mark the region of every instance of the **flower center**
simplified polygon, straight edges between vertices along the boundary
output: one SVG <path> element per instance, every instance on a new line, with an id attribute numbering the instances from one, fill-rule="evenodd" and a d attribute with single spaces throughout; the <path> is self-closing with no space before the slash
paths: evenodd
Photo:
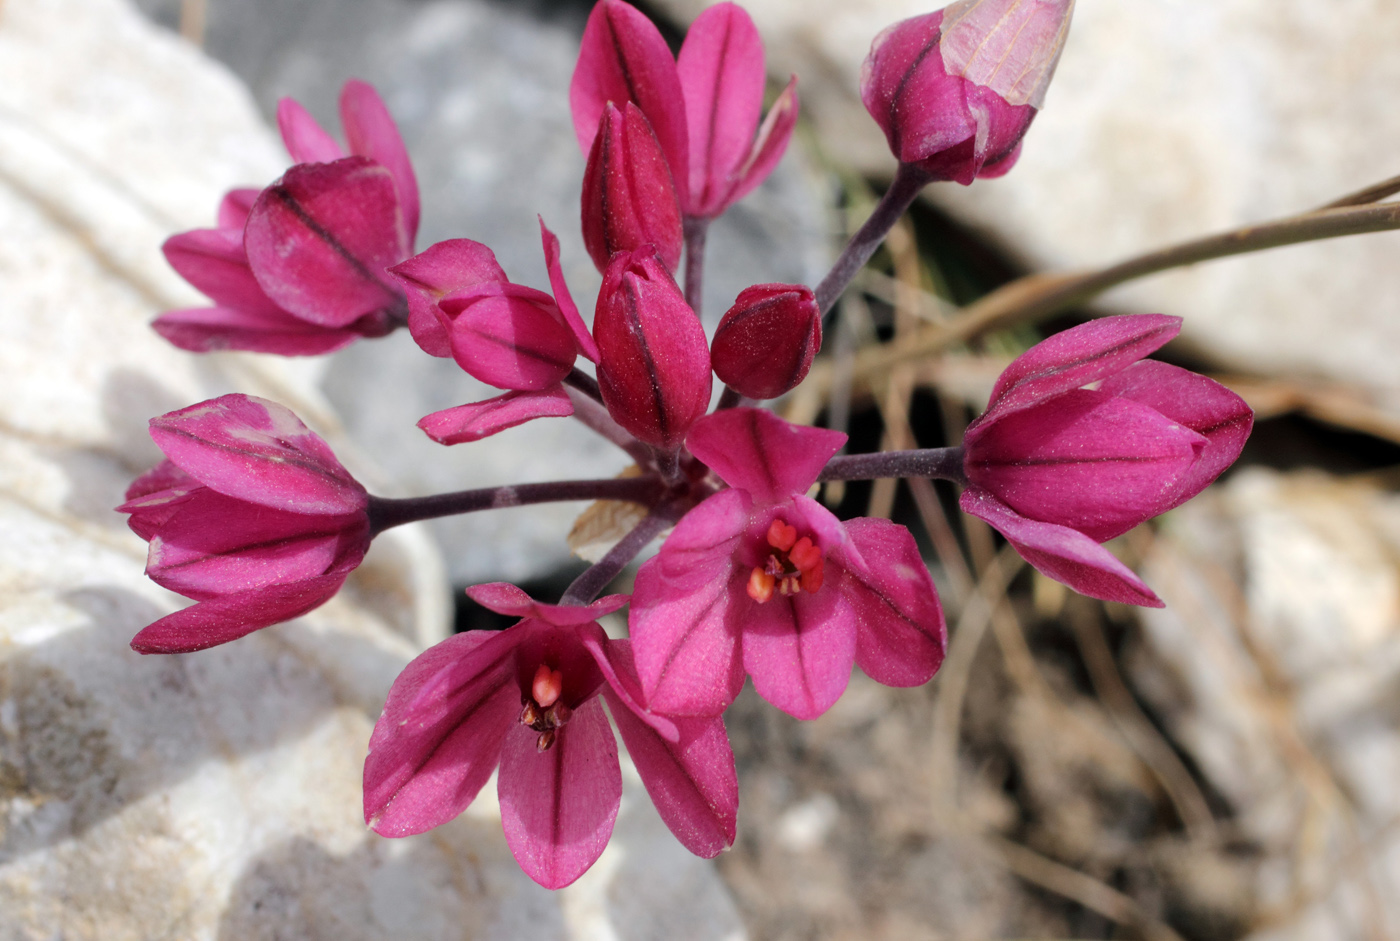
<path id="1" fill-rule="evenodd" d="M 798 537 L 796 527 L 778 519 L 774 519 L 765 537 L 770 551 L 764 564 L 753 567 L 746 588 L 748 595 L 758 603 L 765 603 L 777 593 L 787 596 L 795 595 L 800 590 L 813 594 L 820 589 L 823 581 L 824 560 L 822 551 L 809 536 Z"/>
<path id="2" fill-rule="evenodd" d="M 531 684 L 529 699 L 525 699 L 519 722 L 539 733 L 537 740 L 537 750 L 543 752 L 551 748 L 557 737 L 557 730 L 567 723 L 572 714 L 572 709 L 560 699 L 563 689 L 561 672 L 542 663 L 538 667 Z"/>

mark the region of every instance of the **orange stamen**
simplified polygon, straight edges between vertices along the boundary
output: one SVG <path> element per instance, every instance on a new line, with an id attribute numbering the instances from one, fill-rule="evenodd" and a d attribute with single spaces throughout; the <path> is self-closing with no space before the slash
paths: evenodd
<path id="1" fill-rule="evenodd" d="M 789 553 L 789 558 L 799 571 L 805 572 L 822 563 L 822 551 L 813 544 L 810 538 L 804 536 L 793 546 Z"/>
<path id="2" fill-rule="evenodd" d="M 561 671 L 551 669 L 545 664 L 539 664 L 532 685 L 532 696 L 539 705 L 547 709 L 557 701 L 562 693 L 562 675 Z"/>
<path id="3" fill-rule="evenodd" d="M 796 527 L 785 523 L 779 519 L 774 519 L 767 533 L 767 540 L 770 546 L 781 551 L 786 551 L 792 547 L 797 540 L 797 532 Z"/>
<path id="4" fill-rule="evenodd" d="M 775 578 L 758 567 L 753 567 L 746 588 L 748 595 L 754 600 L 760 603 L 764 603 L 772 597 L 775 586 Z"/>

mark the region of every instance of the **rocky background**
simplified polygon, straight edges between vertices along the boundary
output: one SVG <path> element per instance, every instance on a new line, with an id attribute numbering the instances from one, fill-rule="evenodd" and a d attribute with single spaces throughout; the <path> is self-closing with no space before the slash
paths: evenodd
<path id="1" fill-rule="evenodd" d="M 293 94 L 332 127 L 336 91 L 350 75 L 376 83 L 399 121 L 424 186 L 423 246 L 453 235 L 488 241 L 513 279 L 544 285 L 535 213 L 561 234 L 567 273 L 586 315 L 597 281 L 574 225 L 582 166 L 565 97 L 588 0 L 3 0 L 0 4 L 0 573 L 0 939 L 290 938 L 865 939 L 1117 938 L 1382 941 L 1400 933 L 1400 480 L 1399 235 L 1373 235 L 1284 249 L 1149 278 L 1107 295 L 1096 309 L 1180 313 L 1187 327 L 1167 357 L 1224 375 L 1262 417 L 1242 467 L 1194 503 L 1121 541 L 1169 607 L 1146 614 L 1069 597 L 947 510 L 952 491 L 859 486 L 823 495 L 845 514 L 888 513 L 925 533 L 954 634 L 948 665 L 925 690 L 886 690 L 857 676 L 841 703 L 818 722 L 796 724 L 746 694 L 729 715 L 743 787 L 739 843 L 713 865 L 691 859 L 665 832 L 632 777 L 612 847 L 585 879 L 559 894 L 538 889 L 513 866 L 488 800 L 434 835 L 401 842 L 374 838 L 359 819 L 359 762 L 389 681 L 414 652 L 474 615 L 452 603 L 465 583 L 502 578 L 548 587 L 577 569 L 561 537 L 581 507 L 524 508 L 393 532 L 335 601 L 302 621 L 190 657 L 140 658 L 125 647 L 133 632 L 179 602 L 141 577 L 144 547 L 112 512 L 127 482 L 159 458 L 143 431 L 147 417 L 232 389 L 270 396 L 298 410 L 377 493 L 408 494 L 552 477 L 615 474 L 624 461 L 572 422 L 538 422 L 469 447 L 441 449 L 412 427 L 420 415 L 482 396 L 472 379 L 398 335 L 315 362 L 179 354 L 145 327 L 157 311 L 198 302 L 157 253 L 169 232 L 208 224 L 223 188 L 268 183 L 286 164 L 268 123 L 278 97 Z M 1400 8 L 1383 0 L 1081 0 L 1057 78 L 1014 173 L 967 189 L 936 187 L 847 302 L 828 349 L 891 341 L 1022 272 L 1098 267 L 1165 243 L 1304 210 L 1399 172 Z M 929 8 L 912 0 L 747 0 L 767 42 L 773 79 L 798 74 L 806 120 L 778 174 L 713 230 L 706 316 L 713 322 L 743 286 L 763 280 L 814 281 L 891 169 L 881 138 L 855 98 L 860 60 L 880 27 Z M 790 416 L 849 425 L 855 450 L 955 441 L 1005 360 L 1038 336 L 1028 325 L 857 385 L 793 397 Z M 678 33 L 701 0 L 657 0 L 646 7 Z"/>

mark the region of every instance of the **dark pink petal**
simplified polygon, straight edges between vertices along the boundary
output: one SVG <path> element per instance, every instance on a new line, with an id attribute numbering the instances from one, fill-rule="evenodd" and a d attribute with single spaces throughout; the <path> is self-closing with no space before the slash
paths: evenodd
<path id="1" fill-rule="evenodd" d="M 161 246 L 167 261 L 182 277 L 221 306 L 266 315 L 284 314 L 267 296 L 250 271 L 243 245 L 242 231 L 230 229 L 190 230 L 171 237 Z"/>
<path id="2" fill-rule="evenodd" d="M 765 409 L 733 408 L 713 413 L 696 422 L 687 439 L 689 449 L 730 485 L 748 491 L 759 505 L 776 503 L 807 491 L 830 459 L 845 444 L 846 436 L 840 432 L 791 424 Z"/>
<path id="3" fill-rule="evenodd" d="M 681 740 L 675 719 L 650 711 L 646 706 L 640 679 L 636 672 L 630 641 L 613 641 L 602 635 L 580 632 L 579 639 L 586 651 L 592 656 L 606 684 L 603 694 L 611 696 L 609 702 L 615 712 L 619 705 L 631 711 L 667 742 L 675 743 Z"/>
<path id="4" fill-rule="evenodd" d="M 157 584 L 197 600 L 307 580 L 335 570 L 348 571 L 357 566 L 369 544 L 368 522 L 364 515 L 336 516 L 288 513 L 234 499 L 202 487 L 185 498 L 151 538 L 146 573 Z"/>
<path id="5" fill-rule="evenodd" d="M 724 202 L 726 206 L 740 200 L 767 178 L 786 151 L 798 118 L 799 100 L 794 75 L 773 104 L 763 121 L 746 162 L 739 167 Z"/>
<path id="6" fill-rule="evenodd" d="M 616 422 L 644 442 L 660 448 L 678 448 L 697 419 L 709 409 L 712 374 L 704 330 L 698 318 L 649 246 L 635 252 L 616 255 L 606 270 L 595 311 L 594 332 L 600 353 L 598 380 L 603 401 Z"/>
<path id="7" fill-rule="evenodd" d="M 498 765 L 504 737 L 518 725 L 522 697 L 513 667 L 518 633 L 475 631 L 454 635 L 415 658 L 396 679 L 370 740 L 364 772 L 364 811 L 366 822 L 381 835 L 398 837 L 423 832 L 453 819 L 469 805 Z"/>
<path id="8" fill-rule="evenodd" d="M 395 122 L 374 87 L 360 80 L 350 79 L 343 86 L 339 104 L 342 123 L 351 152 L 371 159 L 387 168 L 393 177 L 403 212 L 404 222 L 410 247 L 419 227 L 420 201 L 418 186 L 409 156 Z"/>
<path id="9" fill-rule="evenodd" d="M 138 632 L 131 642 L 132 649 L 144 654 L 193 652 L 235 640 L 255 630 L 298 617 L 314 609 L 333 597 L 345 580 L 347 572 L 337 572 L 295 583 L 271 586 L 205 600 L 164 617 Z"/>
<path id="10" fill-rule="evenodd" d="M 279 100 L 277 111 L 277 121 L 284 144 L 295 163 L 327 163 L 346 157 L 345 152 L 330 134 L 326 132 L 300 103 L 289 97 L 285 97 Z"/>
<path id="11" fill-rule="evenodd" d="M 115 511 L 130 514 L 127 525 L 142 539 L 149 541 L 191 495 L 206 488 L 168 460 L 163 460 L 160 464 L 138 477 L 127 489 L 124 502 Z"/>
<path id="12" fill-rule="evenodd" d="M 126 490 L 125 499 L 128 503 L 167 490 L 177 490 L 188 491 L 204 486 L 169 460 L 165 459 L 155 466 L 135 479 Z M 129 512 L 122 505 L 116 512 Z"/>
<path id="13" fill-rule="evenodd" d="M 1083 534 L 1064 526 L 1027 519 L 985 491 L 970 486 L 961 494 L 960 505 L 964 511 L 985 521 L 1008 539 L 1023 558 L 1041 573 L 1065 584 L 1082 594 L 1099 599 L 1149 607 L 1164 607 L 1163 603 L 1136 575 L 1106 549 Z"/>
<path id="14" fill-rule="evenodd" d="M 385 269 L 408 256 L 409 244 L 392 176 L 387 169 L 362 157 L 350 157 L 327 164 L 302 164 L 289 169 L 280 182 L 266 189 L 252 209 L 245 232 L 245 245 L 255 278 L 273 302 L 303 319 L 329 327 L 343 327 L 374 311 L 397 308 L 404 303 L 401 293 Z"/>
<path id="15" fill-rule="evenodd" d="M 946 625 L 934 583 L 909 530 L 883 519 L 861 518 L 846 522 L 847 534 L 861 558 L 861 565 L 846 564 L 840 590 L 854 606 L 857 615 L 856 662 L 867 675 L 884 685 L 904 687 L 920 685 L 928 681 L 943 662 L 947 645 Z"/>
<path id="16" fill-rule="evenodd" d="M 522 726 L 509 731 L 502 747 L 498 791 L 505 836 L 515 858 L 525 872 L 546 888 L 560 888 L 573 882 L 597 860 L 608 842 L 620 804 L 621 778 L 615 738 L 597 697 L 580 704 L 548 750 L 537 750 L 537 733 Z"/>
<path id="17" fill-rule="evenodd" d="M 975 437 L 976 430 L 1002 416 L 1112 375 L 1148 355 L 1176 336 L 1180 329 L 1182 318 L 1163 315 L 1121 315 L 1094 320 L 1058 333 L 1035 345 L 1011 363 L 995 383 L 988 409 L 968 429 L 968 437 Z"/>
<path id="18" fill-rule="evenodd" d="M 689 141 L 689 178 L 677 180 L 677 186 L 689 192 L 682 200 L 691 214 L 704 215 L 727 195 L 738 169 L 750 154 L 760 117 L 766 80 L 763 44 L 749 14 L 731 2 L 711 6 L 697 17 L 688 30 L 677 59 L 676 68 L 684 97 Z"/>
<path id="19" fill-rule="evenodd" d="M 154 441 L 171 460 L 212 490 L 249 502 L 304 514 L 343 514 L 361 511 L 368 505 L 365 489 L 342 467 L 324 441 L 308 429 L 290 410 L 273 402 L 240 394 L 231 394 L 152 419 L 149 430 Z"/>
<path id="20" fill-rule="evenodd" d="M 737 777 L 732 749 L 721 717 L 676 720 L 677 737 L 674 741 L 660 735 L 644 714 L 638 714 L 633 703 L 610 687 L 602 691 L 623 741 L 661 817 L 679 841 L 695 854 L 710 859 L 734 843 L 738 804 Z M 620 673 L 631 674 L 631 658 L 627 640 L 610 642 L 611 658 Z"/>
<path id="21" fill-rule="evenodd" d="M 659 31 L 641 12 L 619 0 L 604 0 L 595 6 L 585 28 L 576 68 L 570 85 L 570 103 L 580 148 L 585 156 L 590 152 L 607 103 L 611 102 L 620 108 L 632 102 L 647 116 L 680 188 L 688 178 L 687 118 L 683 93 L 673 57 Z"/>
<path id="22" fill-rule="evenodd" d="M 608 595 L 587 605 L 556 605 L 538 602 L 512 583 L 498 582 L 471 586 L 466 589 L 466 594 L 479 604 L 497 613 L 524 618 L 538 619 L 557 626 L 569 627 L 589 623 L 624 606 L 628 600 L 628 595 Z"/>
<path id="23" fill-rule="evenodd" d="M 330 329 L 300 320 L 284 312 L 267 315 L 226 307 L 210 307 L 170 311 L 157 318 L 152 324 L 153 329 L 176 347 L 192 352 L 202 353 L 226 350 L 240 350 L 272 353 L 285 356 L 321 355 L 343 348 L 363 335 L 352 328 Z"/>
<path id="24" fill-rule="evenodd" d="M 437 412 L 424 417 L 417 424 L 431 439 L 445 445 L 452 445 L 480 440 L 533 419 L 545 417 L 566 417 L 573 414 L 573 404 L 561 385 L 537 391 L 513 391 L 485 401 L 463 405 Z"/>
<path id="25" fill-rule="evenodd" d="M 241 243 L 241 234 L 253 205 L 261 191 L 253 188 L 240 188 L 229 191 L 222 200 L 218 212 L 218 227 L 222 229 L 235 230 L 239 233 Z"/>
<path id="26" fill-rule="evenodd" d="M 405 286 L 409 307 L 408 327 L 417 344 L 432 356 L 451 357 L 451 350 L 446 328 L 439 323 L 435 308 L 438 301 L 451 292 L 492 281 L 509 282 L 508 278 L 490 248 L 483 244 L 469 239 L 453 239 L 436 243 L 424 251 L 388 269 L 388 273 Z"/>
<path id="27" fill-rule="evenodd" d="M 681 204 L 666 158 L 643 113 L 630 102 L 620 109 L 609 102 L 587 162 L 581 196 L 581 218 L 584 243 L 599 272 L 603 272 L 614 255 L 652 245 L 668 270 L 674 271 L 680 262 L 683 240 Z"/>
<path id="28" fill-rule="evenodd" d="M 487 282 L 446 295 L 438 304 L 440 321 L 446 326 L 454 360 L 473 377 L 498 388 L 531 391 L 553 388 L 569 373 L 578 354 L 574 339 L 550 296 L 532 288 L 505 282 Z"/>
<path id="29" fill-rule="evenodd" d="M 1155 361 L 1142 361 L 1105 380 L 1099 392 L 1132 400 L 1148 406 L 1206 438 L 1207 442 L 1196 463 L 1181 478 L 1170 502 L 1174 507 L 1195 496 L 1237 459 L 1252 429 L 1253 412 L 1242 398 L 1214 380 L 1175 366 Z"/>
<path id="30" fill-rule="evenodd" d="M 743 494 L 728 490 L 709 499 L 684 517 L 658 556 L 640 566 L 635 583 L 629 615 L 629 630 L 647 708 L 665 715 L 719 715 L 742 689 L 743 675 L 738 636 L 733 630 L 727 615 L 736 598 L 742 597 L 748 573 L 736 571 L 732 561 L 733 547 L 742 533 L 731 528 L 734 507 L 743 508 Z M 721 539 L 717 529 L 729 530 L 728 540 Z M 747 522 L 747 513 L 740 513 L 739 526 Z M 665 574 L 667 569 L 677 571 L 675 579 Z M 701 517 L 686 526 L 697 513 Z"/>
<path id="31" fill-rule="evenodd" d="M 545 226 L 542 217 L 538 216 L 548 275 L 555 301 L 567 324 L 573 333 L 580 353 L 593 362 L 598 362 L 599 354 L 595 341 L 583 322 L 577 306 L 573 300 L 563 273 L 560 258 L 560 244 L 556 235 Z"/>
<path id="32" fill-rule="evenodd" d="M 821 314 L 811 290 L 802 285 L 764 284 L 750 287 L 742 291 L 715 331 L 711 346 L 711 358 L 715 374 L 730 387 L 745 396 L 756 399 L 777 398 L 794 388 L 804 379 L 821 344 Z"/>
<path id="33" fill-rule="evenodd" d="M 1076 389 L 981 427 L 981 433 L 965 444 L 964 467 L 971 483 L 992 493 L 1023 516 L 1074 528 L 1101 543 L 1170 508 L 1183 478 L 1190 471 L 1208 440 L 1142 403 L 1096 391 Z"/>

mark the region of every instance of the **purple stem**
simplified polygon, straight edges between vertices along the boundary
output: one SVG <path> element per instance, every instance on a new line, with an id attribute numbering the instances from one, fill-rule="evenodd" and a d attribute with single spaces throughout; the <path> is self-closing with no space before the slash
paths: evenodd
<path id="1" fill-rule="evenodd" d="M 680 503 L 668 503 L 656 507 L 609 551 L 603 558 L 579 575 L 560 598 L 559 605 L 583 605 L 592 602 L 643 548 L 678 518 L 684 505 Z"/>
<path id="2" fill-rule="evenodd" d="M 742 404 L 744 398 L 741 394 L 726 384 L 715 410 L 718 411 L 736 407 Z"/>
<path id="3" fill-rule="evenodd" d="M 949 480 L 962 484 L 967 483 L 963 462 L 963 447 L 953 447 L 871 453 L 833 457 L 819 475 L 818 481 L 875 479 L 880 478 L 932 478 Z"/>
<path id="4" fill-rule="evenodd" d="M 830 271 L 813 292 L 822 314 L 828 313 L 853 278 L 866 263 L 885 238 L 892 227 L 907 210 L 931 178 L 929 173 L 911 164 L 901 163 L 891 184 L 868 219 L 853 236 Z"/>
<path id="5" fill-rule="evenodd" d="M 618 425 L 600 402 L 571 384 L 565 388 L 575 408 L 574 417 L 585 425 L 629 454 L 637 465 L 644 468 L 653 465 L 652 450 Z"/>
<path id="6" fill-rule="evenodd" d="M 564 384 L 585 394 L 601 404 L 602 400 L 600 389 L 596 380 L 575 366 L 562 380 Z"/>
<path id="7" fill-rule="evenodd" d="M 708 228 L 711 219 L 686 216 L 683 223 L 685 250 L 685 285 L 684 290 L 686 303 L 700 316 L 703 293 L 704 258 Z"/>
<path id="8" fill-rule="evenodd" d="M 629 501 L 652 507 L 664 496 L 665 488 L 657 477 L 651 475 L 639 477 L 547 482 L 467 490 L 418 498 L 389 498 L 370 496 L 368 510 L 372 536 L 392 527 L 413 522 L 486 510 L 549 502 L 602 499 Z"/>

